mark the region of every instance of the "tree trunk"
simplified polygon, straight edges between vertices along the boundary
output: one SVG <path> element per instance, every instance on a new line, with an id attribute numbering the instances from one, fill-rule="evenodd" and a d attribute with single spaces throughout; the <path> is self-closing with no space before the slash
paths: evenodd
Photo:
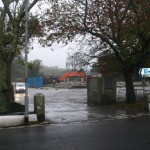
<path id="1" fill-rule="evenodd" d="M 132 71 L 129 69 L 124 69 L 123 72 L 125 81 L 126 91 L 126 103 L 131 104 L 135 103 L 136 102 L 136 98 L 135 94 L 134 87 L 132 79 Z"/>
<path id="2" fill-rule="evenodd" d="M 0 55 L 0 113 L 6 113 L 10 112 L 10 104 L 11 100 L 14 100 L 14 96 L 13 87 L 11 83 L 11 61 L 7 61 L 5 62 Z"/>

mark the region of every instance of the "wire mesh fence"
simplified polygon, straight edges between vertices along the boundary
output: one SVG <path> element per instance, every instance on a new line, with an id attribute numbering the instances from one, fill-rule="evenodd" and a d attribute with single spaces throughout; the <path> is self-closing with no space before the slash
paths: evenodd
<path id="1" fill-rule="evenodd" d="M 150 86 L 149 82 L 147 82 L 144 84 L 141 82 L 134 82 L 134 87 L 136 98 L 136 100 L 142 100 L 144 98 L 144 94 L 149 93 L 150 93 Z M 126 93 L 125 83 L 123 82 L 119 82 L 119 86 L 118 84 L 116 91 L 118 92 L 116 92 L 117 96 L 117 101 L 125 101 Z"/>

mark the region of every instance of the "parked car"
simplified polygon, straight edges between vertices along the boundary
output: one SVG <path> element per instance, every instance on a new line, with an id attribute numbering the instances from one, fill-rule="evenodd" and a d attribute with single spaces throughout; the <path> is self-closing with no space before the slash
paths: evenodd
<path id="1" fill-rule="evenodd" d="M 21 82 L 19 83 L 15 83 L 15 92 L 18 93 L 25 93 L 25 89 L 26 91 L 25 87 L 25 83 Z"/>

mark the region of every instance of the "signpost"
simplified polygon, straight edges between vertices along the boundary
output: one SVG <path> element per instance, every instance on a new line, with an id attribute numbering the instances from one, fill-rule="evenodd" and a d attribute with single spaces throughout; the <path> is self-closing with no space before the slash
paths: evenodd
<path id="1" fill-rule="evenodd" d="M 145 95 L 145 77 L 150 77 L 150 68 L 142 68 L 139 70 L 139 74 L 142 78 L 143 76 L 142 84 L 143 82 L 143 93 L 145 100 L 145 106 L 146 110 L 150 111 L 150 95 L 148 94 L 149 95 Z"/>
<path id="2" fill-rule="evenodd" d="M 139 75 L 142 77 L 150 77 L 150 68 L 141 68 L 139 71 Z"/>

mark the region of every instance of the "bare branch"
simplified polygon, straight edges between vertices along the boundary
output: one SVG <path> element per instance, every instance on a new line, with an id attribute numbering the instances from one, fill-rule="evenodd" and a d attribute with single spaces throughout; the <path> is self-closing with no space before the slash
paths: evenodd
<path id="1" fill-rule="evenodd" d="M 12 1 L 2 0 L 3 3 L 6 11 L 8 15 L 13 26 L 14 26 L 14 19 L 10 11 L 9 6 L 10 5 Z"/>

